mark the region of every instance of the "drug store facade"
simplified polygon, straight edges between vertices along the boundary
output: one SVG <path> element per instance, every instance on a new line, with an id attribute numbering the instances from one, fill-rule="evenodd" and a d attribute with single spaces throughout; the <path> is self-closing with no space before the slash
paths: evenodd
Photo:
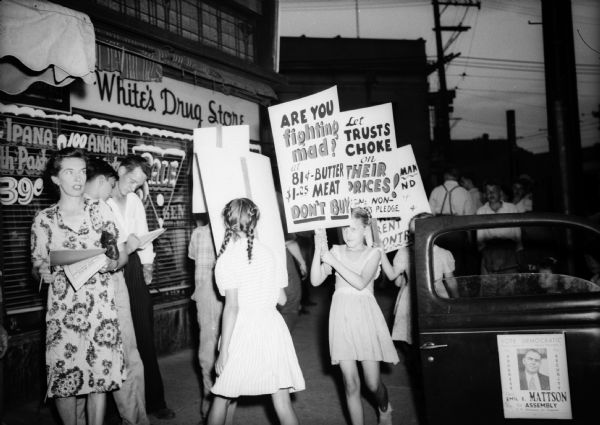
<path id="1" fill-rule="evenodd" d="M 251 145 L 267 154 L 273 150 L 263 142 L 269 140 L 266 108 L 275 98 L 274 88 L 279 78 L 274 72 L 274 40 L 277 2 L 254 0 L 205 1 L 180 0 L 165 2 L 156 0 L 128 1 L 57 1 L 53 3 L 87 14 L 94 25 L 96 62 L 92 85 L 79 80 L 64 87 L 53 87 L 37 82 L 24 92 L 13 96 L 0 91 L 0 172 L 2 287 L 5 326 L 10 333 L 9 350 L 5 359 L 5 396 L 8 401 L 44 394 L 44 310 L 46 289 L 32 279 L 29 251 L 30 227 L 34 213 L 56 201 L 45 188 L 42 176 L 47 160 L 55 150 L 70 146 L 83 148 L 90 156 L 100 157 L 116 167 L 125 155 L 132 153 L 143 155 L 152 163 L 152 176 L 138 193 L 143 199 L 150 229 L 163 226 L 168 229 L 154 244 L 156 253 L 154 278 L 151 287 L 155 308 L 155 337 L 159 353 L 165 353 L 194 345 L 196 336 L 195 312 L 189 300 L 193 287 L 193 262 L 187 259 L 187 244 L 194 225 L 191 214 L 192 132 L 197 127 L 249 124 Z"/>

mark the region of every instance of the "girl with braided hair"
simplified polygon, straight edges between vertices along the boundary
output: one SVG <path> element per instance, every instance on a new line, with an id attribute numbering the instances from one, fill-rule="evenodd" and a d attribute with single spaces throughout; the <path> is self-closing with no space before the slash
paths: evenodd
<path id="1" fill-rule="evenodd" d="M 215 367 L 217 378 L 211 390 L 215 396 L 208 418 L 208 425 L 220 425 L 232 422 L 232 409 L 237 398 L 242 395 L 254 395 L 271 394 L 274 407 L 280 422 L 285 425 L 296 425 L 298 421 L 291 403 L 290 392 L 304 390 L 305 384 L 289 331 L 281 315 L 276 308 L 277 304 L 285 304 L 286 300 L 283 288 L 287 285 L 284 264 L 278 264 L 272 251 L 256 237 L 255 231 L 260 215 L 258 208 L 249 198 L 238 198 L 229 202 L 222 211 L 226 231 L 215 268 L 215 277 L 220 293 L 225 296 L 225 305 L 223 310 L 219 354 Z"/>
<path id="2" fill-rule="evenodd" d="M 368 210 L 361 208 L 353 208 L 349 226 L 343 228 L 344 245 L 335 245 L 328 251 L 323 229 L 315 230 L 315 251 L 310 274 L 312 285 L 319 286 L 335 270 L 336 277 L 335 288 L 330 309 L 329 322 L 329 344 L 332 364 L 339 364 L 342 373 L 348 410 L 352 425 L 361 425 L 365 422 L 361 397 L 361 380 L 358 367 L 360 361 L 366 386 L 374 395 L 379 411 L 379 424 L 392 425 L 392 409 L 389 403 L 387 388 L 382 382 L 380 374 L 380 361 L 397 364 L 399 359 L 381 310 L 374 296 L 374 281 L 379 275 L 380 256 L 378 249 L 368 246 L 367 240 L 370 218 Z"/>

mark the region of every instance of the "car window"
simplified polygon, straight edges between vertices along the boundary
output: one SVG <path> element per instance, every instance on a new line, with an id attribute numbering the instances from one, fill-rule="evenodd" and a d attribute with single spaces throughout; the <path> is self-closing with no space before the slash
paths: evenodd
<path id="1" fill-rule="evenodd" d="M 581 228 L 554 225 L 552 226 L 525 226 L 496 229 L 480 229 L 442 234 L 434 240 L 431 270 L 435 282 L 434 289 L 437 295 L 444 298 L 506 297 L 563 295 L 600 292 L 600 237 Z"/>
<path id="2" fill-rule="evenodd" d="M 501 274 L 478 276 L 467 276 L 454 278 L 459 296 L 463 298 L 486 297 L 531 296 L 553 294 L 566 294 L 600 292 L 600 279 L 595 282 L 568 275 L 543 273 L 525 273 L 521 274 Z M 437 295 L 443 298 L 448 298 L 450 293 L 447 283 L 447 279 L 439 279 L 434 285 Z"/>

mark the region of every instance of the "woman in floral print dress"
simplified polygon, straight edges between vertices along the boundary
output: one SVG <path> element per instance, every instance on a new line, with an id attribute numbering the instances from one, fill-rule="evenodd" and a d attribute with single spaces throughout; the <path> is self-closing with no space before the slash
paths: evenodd
<path id="1" fill-rule="evenodd" d="M 47 396 L 55 398 L 57 408 L 64 425 L 76 424 L 76 396 L 87 395 L 87 416 L 89 425 L 102 425 L 104 416 L 106 392 L 118 389 L 125 377 L 122 343 L 115 306 L 111 272 L 123 266 L 126 260 L 125 250 L 121 247 L 118 261 L 108 258 L 105 266 L 75 292 L 68 280 L 62 266 L 50 266 L 50 251 L 65 249 L 83 250 L 101 247 L 101 234 L 108 233 L 118 241 L 118 232 L 110 209 L 105 203 L 82 196 L 86 179 L 86 156 L 77 149 L 67 148 L 57 152 L 47 165 L 47 171 L 54 185 L 58 187 L 60 198 L 57 203 L 39 212 L 34 219 L 31 235 L 32 263 L 34 274 L 49 285 L 46 319 L 46 348 Z"/>

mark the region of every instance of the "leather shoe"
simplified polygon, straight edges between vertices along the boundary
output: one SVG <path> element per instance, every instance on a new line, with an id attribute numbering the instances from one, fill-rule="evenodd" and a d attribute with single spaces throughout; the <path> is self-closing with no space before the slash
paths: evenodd
<path id="1" fill-rule="evenodd" d="M 150 413 L 158 419 L 165 420 L 169 420 L 175 418 L 175 412 L 171 409 L 167 407 L 154 411 Z"/>

